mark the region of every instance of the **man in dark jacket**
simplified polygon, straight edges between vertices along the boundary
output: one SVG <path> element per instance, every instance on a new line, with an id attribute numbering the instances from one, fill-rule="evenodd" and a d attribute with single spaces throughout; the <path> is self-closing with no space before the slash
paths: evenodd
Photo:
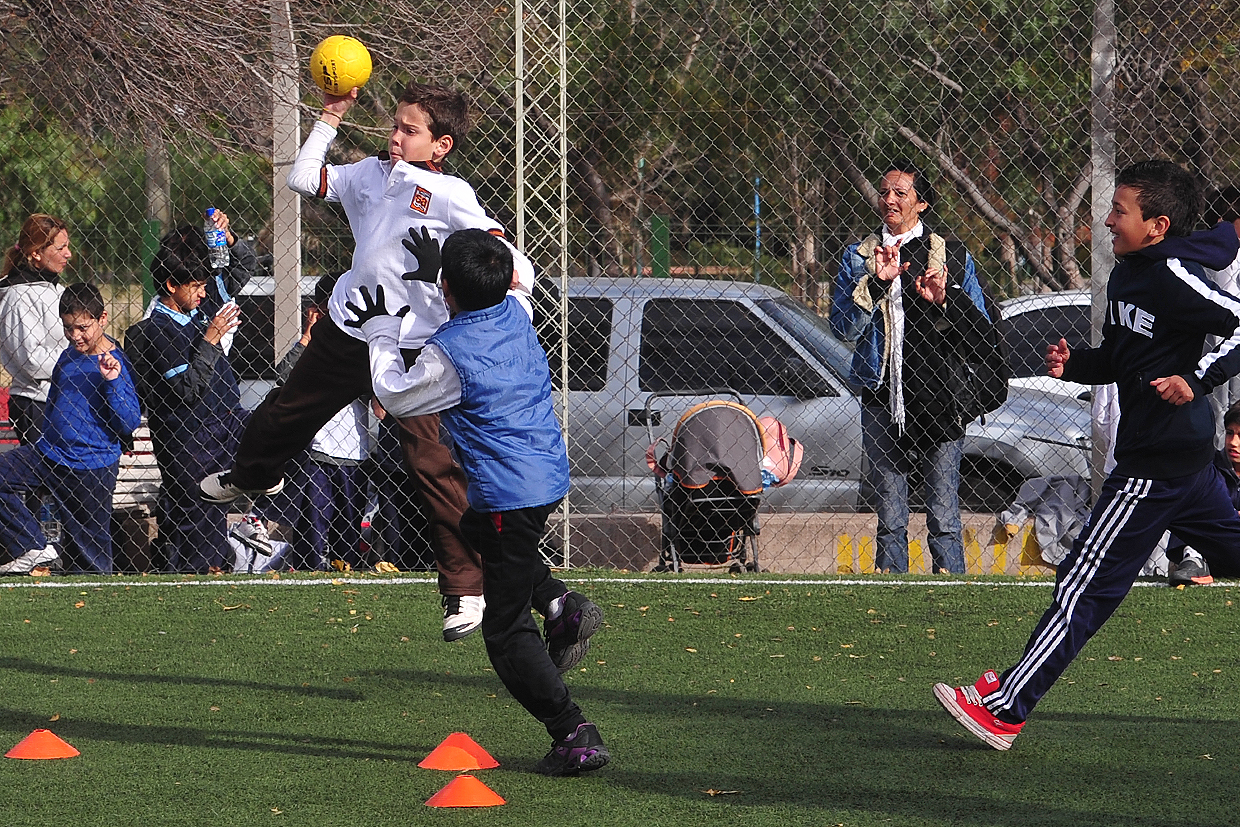
<path id="1" fill-rule="evenodd" d="M 967 402 L 973 397 L 963 359 L 981 359 L 980 350 L 995 347 L 993 329 L 971 256 L 960 242 L 947 241 L 922 224 L 921 216 L 936 200 L 931 186 L 912 165 L 895 163 L 879 182 L 881 230 L 844 250 L 832 300 L 830 323 L 835 337 L 855 344 L 849 384 L 860 387 L 863 446 L 867 461 L 867 482 L 873 493 L 877 515 L 875 560 L 878 571 L 908 571 L 908 477 L 915 466 L 923 471 L 929 544 L 934 572 L 963 572 L 965 568 L 958 492 L 964 430 L 982 411 Z"/>

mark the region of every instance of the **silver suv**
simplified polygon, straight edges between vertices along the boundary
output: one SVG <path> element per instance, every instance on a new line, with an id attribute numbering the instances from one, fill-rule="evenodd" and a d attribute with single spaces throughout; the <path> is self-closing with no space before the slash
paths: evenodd
<path id="1" fill-rule="evenodd" d="M 657 511 L 653 477 L 645 463 L 649 427 L 656 436 L 668 436 L 680 416 L 691 406 L 732 389 L 756 414 L 776 416 L 805 447 L 804 463 L 796 481 L 767 493 L 765 503 L 786 511 L 851 511 L 863 508 L 862 455 L 858 397 L 845 381 L 852 350 L 831 336 L 827 322 L 781 291 L 752 283 L 683 279 L 618 279 L 570 279 L 568 285 L 568 407 L 560 411 L 568 429 L 574 508 L 590 513 Z M 1004 406 L 968 428 L 964 444 L 962 502 L 971 510 L 994 511 L 1007 506 L 1022 480 L 1038 476 L 1076 474 L 1088 477 L 1090 423 L 1088 407 L 1083 401 L 1013 386 Z M 540 324 L 557 389 L 561 382 L 560 342 L 552 324 Z M 552 297 L 541 315 L 554 321 L 558 314 Z"/>

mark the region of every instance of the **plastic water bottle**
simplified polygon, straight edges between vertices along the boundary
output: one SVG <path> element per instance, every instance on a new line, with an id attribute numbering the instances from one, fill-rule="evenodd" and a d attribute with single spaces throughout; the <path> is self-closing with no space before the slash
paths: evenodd
<path id="1" fill-rule="evenodd" d="M 225 231 L 216 227 L 213 218 L 216 211 L 215 208 L 208 208 L 205 213 L 206 219 L 204 223 L 204 236 L 208 248 L 211 268 L 215 270 L 226 268 L 229 263 L 229 253 Z"/>
<path id="2" fill-rule="evenodd" d="M 52 544 L 59 543 L 61 538 L 61 525 L 54 498 L 50 496 L 43 496 L 40 501 L 39 517 L 40 527 L 47 543 Z"/>

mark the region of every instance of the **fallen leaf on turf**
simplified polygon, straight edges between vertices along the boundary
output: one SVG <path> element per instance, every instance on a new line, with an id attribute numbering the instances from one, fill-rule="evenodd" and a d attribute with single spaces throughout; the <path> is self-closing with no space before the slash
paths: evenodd
<path id="1" fill-rule="evenodd" d="M 75 608 L 81 608 L 85 606 L 85 603 L 82 601 L 77 601 L 74 605 Z"/>
<path id="2" fill-rule="evenodd" d="M 1205 760 L 1214 760 L 1211 754 L 1204 754 L 1198 757 Z"/>
<path id="3" fill-rule="evenodd" d="M 697 653 L 698 650 L 695 648 L 686 647 L 684 651 L 692 653 Z"/>
<path id="4" fill-rule="evenodd" d="M 36 566 L 30 571 L 30 576 L 35 577 L 47 577 L 51 575 L 51 571 L 50 567 L 42 566 Z"/>
<path id="5" fill-rule="evenodd" d="M 57 713 L 51 716 L 48 720 L 50 721 L 48 722 L 55 722 L 59 720 L 61 716 Z"/>
<path id="6" fill-rule="evenodd" d="M 271 808 L 271 812 L 274 814 L 282 814 L 283 811 L 277 808 Z"/>
<path id="7" fill-rule="evenodd" d="M 231 605 L 233 606 L 225 605 L 221 605 L 222 610 L 226 611 L 230 611 L 236 609 L 241 608 L 246 604 Z"/>
<path id="8" fill-rule="evenodd" d="M 744 602 L 749 602 L 759 600 L 763 598 L 760 596 L 743 596 L 738 598 L 739 601 Z"/>
<path id="9" fill-rule="evenodd" d="M 377 573 L 399 573 L 400 571 L 398 567 L 391 563 L 386 561 L 381 561 L 375 564 L 375 569 Z"/>
<path id="10" fill-rule="evenodd" d="M 715 790 L 714 788 L 700 791 L 710 796 L 739 794 L 742 792 L 738 790 Z"/>

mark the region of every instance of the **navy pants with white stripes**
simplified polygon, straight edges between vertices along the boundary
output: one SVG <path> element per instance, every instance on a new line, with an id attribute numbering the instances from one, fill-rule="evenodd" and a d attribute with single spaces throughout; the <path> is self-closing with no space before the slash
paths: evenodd
<path id="1" fill-rule="evenodd" d="M 1195 474 L 1168 480 L 1155 480 L 1109 475 L 1087 524 L 1058 568 L 1052 603 L 1036 626 L 1019 661 L 1001 676 L 999 689 L 982 700 L 997 717 L 1020 723 L 1124 599 L 1163 533 L 1169 529 L 1202 554 L 1213 567 L 1229 569 L 1240 563 L 1240 518 L 1232 504 L 1221 473 L 1212 464 Z"/>

